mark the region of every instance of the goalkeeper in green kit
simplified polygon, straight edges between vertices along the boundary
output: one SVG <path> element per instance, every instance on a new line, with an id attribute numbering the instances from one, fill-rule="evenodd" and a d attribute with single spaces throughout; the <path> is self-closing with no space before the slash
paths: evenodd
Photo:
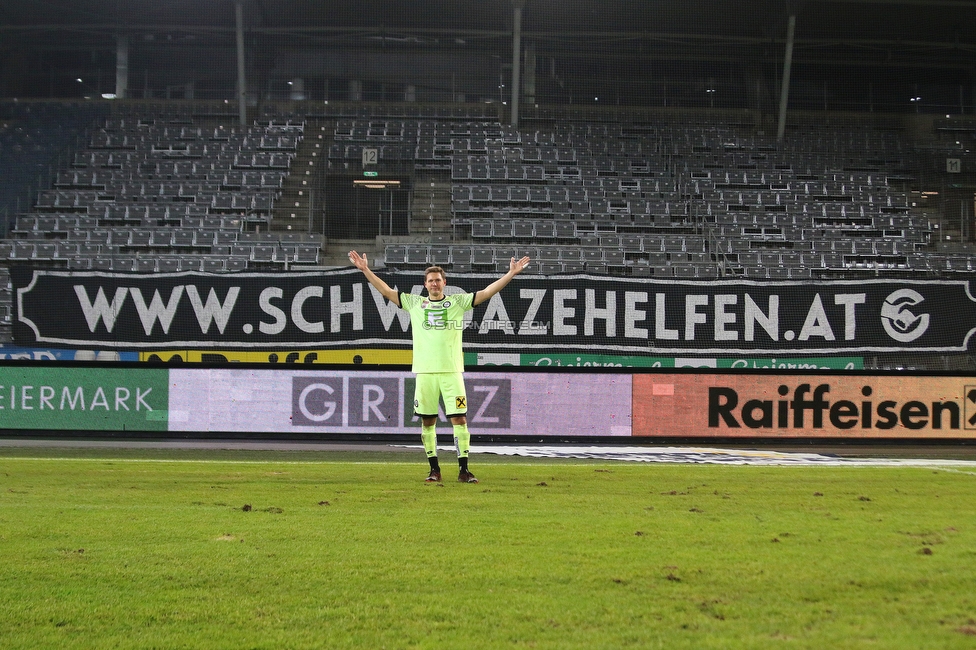
<path id="1" fill-rule="evenodd" d="M 458 482 L 478 483 L 468 467 L 470 440 L 466 418 L 467 404 L 463 376 L 462 336 L 465 312 L 488 300 L 508 284 L 513 277 L 525 269 L 530 260 L 527 256 L 519 260 L 511 258 L 509 272 L 474 294 L 462 293 L 445 296 L 446 276 L 442 267 L 433 266 L 426 269 L 424 284 L 428 296 L 397 292 L 370 270 L 366 256 L 351 250 L 348 258 L 366 277 L 369 282 L 384 297 L 410 314 L 413 342 L 413 358 L 412 371 L 417 375 L 413 410 L 422 418 L 422 441 L 431 467 L 426 482 L 441 482 L 441 472 L 438 461 L 435 430 L 439 397 L 443 396 L 446 413 L 453 425 L 459 468 Z"/>

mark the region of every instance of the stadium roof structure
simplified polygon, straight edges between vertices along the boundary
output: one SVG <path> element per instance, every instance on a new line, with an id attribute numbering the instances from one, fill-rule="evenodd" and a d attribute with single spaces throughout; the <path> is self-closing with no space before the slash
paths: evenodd
<path id="1" fill-rule="evenodd" d="M 591 101 L 601 97 L 621 103 L 643 103 L 659 97 L 664 83 L 676 102 L 719 90 L 711 99 L 749 104 L 758 87 L 774 88 L 782 69 L 789 17 L 795 15 L 794 78 L 801 99 L 805 92 L 819 102 L 825 80 L 836 94 L 871 93 L 880 101 L 906 102 L 925 91 L 945 95 L 939 102 L 972 107 L 976 47 L 976 1 L 968 0 L 621 0 L 514 0 L 521 8 L 521 39 L 536 57 L 541 99 Z M 312 3 L 305 0 L 1 0 L 0 9 L 0 77 L 10 77 L 11 60 L 44 72 L 48 94 L 60 95 L 58 77 L 76 78 L 96 67 L 107 72 L 115 55 L 117 34 L 130 38 L 133 73 L 150 67 L 161 85 L 175 85 L 190 74 L 200 79 L 223 69 L 233 80 L 237 2 L 241 5 L 250 76 L 263 78 L 313 75 L 387 83 L 397 80 L 414 83 L 428 71 L 443 86 L 446 73 L 437 66 L 420 65 L 418 56 L 456 62 L 452 83 L 474 97 L 488 94 L 486 78 L 503 83 L 512 66 L 513 0 L 361 0 Z M 310 51 L 342 52 L 344 64 L 294 65 Z M 39 95 L 45 83 L 21 84 Z M 0 95 L 9 96 L 16 88 L 0 88 Z M 392 58 L 405 57 L 398 65 L 386 65 Z"/>

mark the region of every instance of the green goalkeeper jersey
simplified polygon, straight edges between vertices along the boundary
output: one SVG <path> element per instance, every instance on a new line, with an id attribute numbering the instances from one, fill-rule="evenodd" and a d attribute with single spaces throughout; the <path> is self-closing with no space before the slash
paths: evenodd
<path id="1" fill-rule="evenodd" d="M 464 313 L 473 308 L 474 293 L 460 293 L 447 296 L 437 302 L 428 297 L 400 292 L 400 305 L 410 314 L 413 343 L 413 353 L 412 372 L 420 373 L 463 372 L 464 364 L 462 345 L 462 337 L 464 326 Z"/>

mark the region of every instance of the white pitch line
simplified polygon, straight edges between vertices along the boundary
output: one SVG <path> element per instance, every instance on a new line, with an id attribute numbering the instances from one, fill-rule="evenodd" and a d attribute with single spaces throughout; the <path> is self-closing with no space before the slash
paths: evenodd
<path id="1" fill-rule="evenodd" d="M 849 458 L 819 454 L 755 450 L 742 450 L 699 447 L 529 446 L 499 445 L 495 446 L 475 446 L 470 449 L 472 454 L 491 454 L 500 456 L 523 457 L 540 460 L 591 460 L 596 461 L 689 464 L 715 464 L 765 466 L 822 467 L 898 467 L 944 469 L 966 474 L 976 475 L 976 461 L 945 459 L 915 458 Z M 412 458 L 405 458 L 401 461 L 347 461 L 325 460 L 179 459 L 6 456 L 0 456 L 0 462 L 20 460 L 41 461 L 63 461 L 109 463 L 178 463 L 228 465 L 320 465 L 341 462 L 358 465 L 399 465 L 414 462 Z M 387 445 L 392 448 L 424 450 L 422 445 Z M 438 445 L 440 451 L 455 451 L 452 445 Z"/>
<path id="2" fill-rule="evenodd" d="M 786 466 L 900 467 L 943 468 L 960 468 L 976 470 L 976 461 L 945 459 L 881 458 L 849 458 L 809 453 L 801 453 L 755 450 L 745 450 L 692 447 L 604 447 L 590 446 L 584 447 L 562 446 L 490 446 L 470 449 L 474 453 L 481 453 L 538 458 L 566 458 L 644 462 Z"/>

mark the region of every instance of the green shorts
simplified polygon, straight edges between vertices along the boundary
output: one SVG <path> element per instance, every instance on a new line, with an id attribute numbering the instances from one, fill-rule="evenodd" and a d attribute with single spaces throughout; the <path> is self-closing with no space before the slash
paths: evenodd
<path id="1" fill-rule="evenodd" d="M 467 409 L 466 394 L 462 373 L 421 373 L 416 375 L 414 402 L 414 410 L 417 415 L 424 416 L 436 416 L 438 412 L 438 398 L 443 396 L 445 415 L 449 417 L 466 414 Z"/>

